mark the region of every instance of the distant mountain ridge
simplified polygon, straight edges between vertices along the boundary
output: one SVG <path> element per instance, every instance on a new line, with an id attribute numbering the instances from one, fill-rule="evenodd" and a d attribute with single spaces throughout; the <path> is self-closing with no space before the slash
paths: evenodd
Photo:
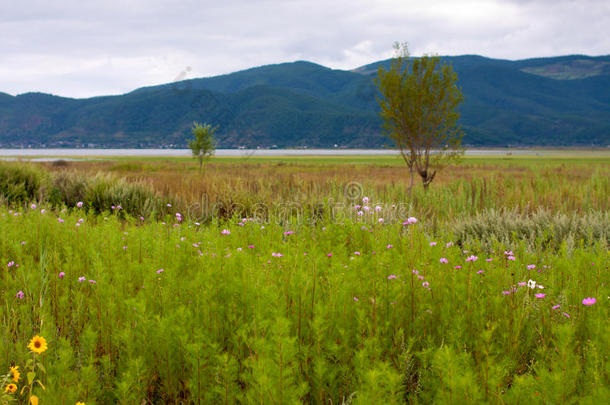
<path id="1" fill-rule="evenodd" d="M 306 61 L 263 66 L 220 76 L 192 79 L 163 85 L 140 88 L 124 95 L 74 99 L 39 93 L 28 93 L 17 96 L 0 93 L 0 146 L 61 146 L 70 147 L 85 146 L 128 147 L 185 146 L 193 120 L 206 121 L 220 126 L 217 135 L 220 147 L 334 147 L 381 147 L 390 143 L 382 133 L 377 101 L 378 93 L 373 81 L 379 66 L 389 66 L 390 59 L 360 67 L 351 71 L 335 70 Z M 610 146 L 610 55 L 595 57 L 577 55 L 512 61 L 486 58 L 475 54 L 442 58 L 453 65 L 465 98 L 460 122 L 465 132 L 463 144 L 475 146 Z"/>

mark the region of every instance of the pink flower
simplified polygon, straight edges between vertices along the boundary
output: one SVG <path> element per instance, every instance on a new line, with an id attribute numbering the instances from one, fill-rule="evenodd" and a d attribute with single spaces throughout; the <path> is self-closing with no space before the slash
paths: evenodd
<path id="1" fill-rule="evenodd" d="M 387 249 L 393 248 L 393 245 L 389 244 L 387 245 Z"/>
<path id="2" fill-rule="evenodd" d="M 588 297 L 582 300 L 582 304 L 588 306 L 594 305 L 596 302 L 596 298 Z"/>
<path id="3" fill-rule="evenodd" d="M 382 207 L 378 205 L 375 207 L 375 211 L 377 212 L 381 212 L 382 208 Z"/>
<path id="4" fill-rule="evenodd" d="M 89 280 L 88 279 L 89 283 L 94 284 L 96 284 L 96 281 L 94 280 Z"/>
<path id="5" fill-rule="evenodd" d="M 86 279 L 86 277 L 82 276 L 78 278 L 78 282 L 84 282 Z"/>
<path id="6" fill-rule="evenodd" d="M 393 274 L 391 275 L 390 275 L 386 278 L 391 279 L 396 279 L 397 277 L 397 276 Z"/>
<path id="7" fill-rule="evenodd" d="M 430 242 L 429 245 L 430 246 L 432 247 L 437 245 L 437 242 Z"/>
<path id="8" fill-rule="evenodd" d="M 160 273 L 164 272 L 164 270 L 162 267 L 161 269 L 159 269 L 155 272 L 158 274 L 162 274 Z"/>
<path id="9" fill-rule="evenodd" d="M 78 203 L 76 204 L 78 208 L 81 208 L 83 206 L 83 202 L 79 201 L 80 202 L 76 202 Z"/>
<path id="10" fill-rule="evenodd" d="M 354 296 L 353 299 L 355 301 L 359 301 L 359 299 L 358 298 Z"/>
<path id="11" fill-rule="evenodd" d="M 369 202 L 369 198 L 365 196 L 364 198 L 363 196 L 362 202 L 363 200 L 363 204 L 367 204 Z"/>
<path id="12" fill-rule="evenodd" d="M 366 226 L 362 226 L 361 229 L 361 230 L 366 231 L 367 230 Z"/>
<path id="13" fill-rule="evenodd" d="M 272 257 L 283 257 L 283 254 L 279 253 L 276 253 L 272 252 Z"/>
<path id="14" fill-rule="evenodd" d="M 294 231 L 288 231 L 284 232 L 284 235 L 290 235 L 294 234 Z"/>
<path id="15" fill-rule="evenodd" d="M 560 308 L 560 305 L 556 305 L 551 307 L 553 308 L 551 309 L 555 309 L 553 310 Z"/>
<path id="16" fill-rule="evenodd" d="M 384 219 L 383 218 L 379 218 L 378 223 L 383 224 L 384 223 Z"/>
<path id="17" fill-rule="evenodd" d="M 445 264 L 449 263 L 448 260 L 449 259 L 447 259 L 443 257 L 444 258 L 440 258 L 440 263 L 444 263 Z"/>
<path id="18" fill-rule="evenodd" d="M 463 267 L 461 265 L 457 265 L 456 267 L 455 265 L 455 269 L 460 269 Z"/>
<path id="19" fill-rule="evenodd" d="M 423 288 L 424 287 L 425 288 L 429 288 L 429 282 L 425 281 L 422 283 Z"/>
<path id="20" fill-rule="evenodd" d="M 422 280 L 425 278 L 423 277 L 425 276 L 421 275 L 416 276 L 418 277 L 418 279 Z"/>
<path id="21" fill-rule="evenodd" d="M 62 218 L 58 218 L 58 222 L 60 223 L 64 223 L 64 220 Z"/>
<path id="22" fill-rule="evenodd" d="M 494 259 L 491 258 L 489 258 L 485 260 L 487 261 L 485 262 L 490 262 Z"/>
<path id="23" fill-rule="evenodd" d="M 353 255 L 355 255 L 359 256 L 360 254 L 361 253 L 357 251 L 353 253 L 355 254 Z"/>
<path id="24" fill-rule="evenodd" d="M 64 278 L 65 274 L 65 272 L 60 272 L 58 275 L 59 278 L 62 279 Z"/>
<path id="25" fill-rule="evenodd" d="M 563 311 L 563 315 L 568 318 L 570 318 L 570 315 L 568 313 L 564 312 Z"/>
<path id="26" fill-rule="evenodd" d="M 247 247 L 251 248 L 255 248 L 255 245 L 250 245 Z"/>
<path id="27" fill-rule="evenodd" d="M 24 295 L 23 290 L 22 292 L 21 290 L 17 292 L 16 297 L 16 298 L 21 299 L 25 298 L 24 297 Z"/>
<path id="28" fill-rule="evenodd" d="M 534 264 L 529 264 L 531 265 L 527 265 L 527 269 L 530 270 L 532 270 L 536 268 L 536 265 Z"/>
<path id="29" fill-rule="evenodd" d="M 508 256 L 507 259 L 513 261 L 515 261 L 516 260 L 514 256 Z"/>
<path id="30" fill-rule="evenodd" d="M 485 272 L 483 270 L 479 270 L 478 269 L 477 274 L 482 274 Z"/>
<path id="31" fill-rule="evenodd" d="M 466 258 L 466 262 L 473 261 L 475 261 L 479 258 L 476 256 L 472 255 Z"/>
<path id="32" fill-rule="evenodd" d="M 222 235 L 229 235 L 231 232 L 229 230 L 225 229 L 224 228 L 221 232 Z"/>
<path id="33" fill-rule="evenodd" d="M 15 262 L 14 261 L 10 261 L 9 263 L 8 261 L 7 267 L 11 267 L 15 265 Z"/>
<path id="34" fill-rule="evenodd" d="M 453 246 L 453 242 L 449 242 L 445 244 L 446 248 L 449 248 Z"/>
<path id="35" fill-rule="evenodd" d="M 534 295 L 536 296 L 534 297 L 541 299 L 545 297 L 546 295 L 543 293 L 538 293 Z"/>
<path id="36" fill-rule="evenodd" d="M 420 274 L 419 273 L 418 270 L 414 270 L 416 269 L 412 270 L 412 273 L 416 275 Z"/>
<path id="37" fill-rule="evenodd" d="M 327 257 L 331 257 L 334 255 L 332 253 L 328 253 L 327 256 Z"/>
<path id="38" fill-rule="evenodd" d="M 31 207 L 32 210 L 36 209 L 36 204 L 32 204 Z"/>
<path id="39" fill-rule="evenodd" d="M 501 292 L 503 293 L 501 294 L 506 295 L 510 295 L 511 293 L 511 291 L 505 291 L 507 290 Z"/>

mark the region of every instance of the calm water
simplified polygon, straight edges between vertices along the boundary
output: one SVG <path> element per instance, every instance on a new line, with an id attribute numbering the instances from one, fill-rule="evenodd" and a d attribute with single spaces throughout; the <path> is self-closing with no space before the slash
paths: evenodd
<path id="1" fill-rule="evenodd" d="M 45 161 L 56 160 L 59 156 L 65 160 L 76 160 L 86 158 L 99 158 L 119 156 L 130 156 L 187 157 L 192 155 L 190 149 L 0 149 L 0 159 L 7 160 L 25 159 L 35 161 Z M 257 149 L 249 150 L 227 149 L 216 149 L 216 156 L 248 157 L 253 156 L 343 156 L 366 155 L 372 156 L 397 154 L 397 150 L 381 149 Z M 585 151 L 520 149 L 469 149 L 464 153 L 468 156 L 504 156 L 509 153 L 514 156 L 551 155 L 559 155 L 568 153 L 610 155 L 610 150 Z"/>

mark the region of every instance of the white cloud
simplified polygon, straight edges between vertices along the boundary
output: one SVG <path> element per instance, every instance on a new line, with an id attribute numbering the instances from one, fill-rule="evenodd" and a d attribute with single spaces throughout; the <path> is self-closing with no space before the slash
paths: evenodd
<path id="1" fill-rule="evenodd" d="M 169 82 L 183 73 L 188 77 L 209 76 L 265 64 L 307 59 L 334 68 L 349 69 L 390 57 L 393 41 L 407 41 L 414 56 L 430 52 L 448 55 L 474 54 L 511 59 L 577 53 L 597 55 L 610 53 L 610 41 L 606 27 L 610 26 L 610 2 L 588 0 L 439 0 L 431 1 L 395 0 L 317 0 L 213 1 L 125 0 L 119 1 L 31 0 L 18 3 L 3 2 L 0 6 L 0 91 L 16 94 L 28 91 L 43 91 L 61 95 L 81 97 L 125 92 L 141 86 Z"/>

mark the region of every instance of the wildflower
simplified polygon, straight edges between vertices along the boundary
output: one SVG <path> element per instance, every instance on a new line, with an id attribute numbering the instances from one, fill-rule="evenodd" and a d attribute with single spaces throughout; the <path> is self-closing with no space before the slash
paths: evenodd
<path id="1" fill-rule="evenodd" d="M 165 205 L 168 207 L 172 207 L 172 204 L 168 203 Z"/>
<path id="2" fill-rule="evenodd" d="M 429 288 L 429 282 L 425 281 L 422 283 L 423 288 L 424 287 L 425 288 Z"/>
<path id="3" fill-rule="evenodd" d="M 46 209 L 41 209 L 41 213 L 43 216 L 46 212 Z"/>
<path id="4" fill-rule="evenodd" d="M 64 220 L 62 218 L 58 218 L 58 223 L 64 223 Z"/>
<path id="5" fill-rule="evenodd" d="M 416 269 L 412 270 L 412 273 L 416 275 L 420 274 L 419 273 L 418 270 L 414 270 Z"/>
<path id="6" fill-rule="evenodd" d="M 449 248 L 453 246 L 453 242 L 449 242 L 445 244 L 446 248 Z"/>
<path id="7" fill-rule="evenodd" d="M 483 270 L 479 270 L 478 269 L 477 274 L 482 274 L 485 272 Z"/>
<path id="8" fill-rule="evenodd" d="M 596 298 L 588 297 L 584 299 L 583 298 L 582 303 L 583 305 L 590 306 L 596 303 Z"/>
<path id="9" fill-rule="evenodd" d="M 284 232 L 284 235 L 290 235 L 294 234 L 294 231 L 288 231 Z"/>
<path id="10" fill-rule="evenodd" d="M 32 395 L 30 398 L 30 405 L 38 405 L 39 401 L 39 399 L 36 395 Z"/>
<path id="11" fill-rule="evenodd" d="M 527 269 L 530 270 L 532 270 L 536 268 L 536 265 L 534 264 L 529 264 L 531 265 L 527 265 Z"/>
<path id="12" fill-rule="evenodd" d="M 81 223 L 78 223 L 78 221 L 75 225 L 76 227 L 80 227 Z"/>
<path id="13" fill-rule="evenodd" d="M 47 350 L 47 343 L 45 338 L 40 336 L 35 335 L 31 340 L 27 347 L 33 352 L 38 354 L 42 353 Z"/>
<path id="14" fill-rule="evenodd" d="M 359 211 L 361 209 L 361 205 L 355 205 L 354 209 L 357 211 Z"/>
<path id="15" fill-rule="evenodd" d="M 378 205 L 375 207 L 375 211 L 377 212 L 381 212 L 382 208 L 382 207 Z"/>
<path id="16" fill-rule="evenodd" d="M 490 262 L 494 259 L 491 258 L 488 258 L 487 257 L 486 262 Z"/>
<path id="17" fill-rule="evenodd" d="M 328 253 L 327 256 L 327 257 L 331 257 L 334 255 L 332 253 Z"/>
<path id="18" fill-rule="evenodd" d="M 379 218 L 378 223 L 383 224 L 384 223 L 384 219 L 383 218 Z"/>
<path id="19" fill-rule="evenodd" d="M 461 269 L 463 267 L 460 265 L 458 265 L 453 268 L 457 269 Z"/>
<path id="20" fill-rule="evenodd" d="M 570 315 L 568 313 L 564 312 L 563 311 L 563 315 L 568 318 L 570 318 Z"/>
<path id="21" fill-rule="evenodd" d="M 112 210 L 115 210 L 116 208 L 113 204 L 111 207 Z"/>
<path id="22" fill-rule="evenodd" d="M 76 405 L 85 405 L 85 403 L 80 401 L 76 402 Z"/>
<path id="23" fill-rule="evenodd" d="M 393 274 L 391 275 L 390 275 L 386 278 L 391 279 L 396 279 L 397 277 L 397 276 Z"/>
<path id="24" fill-rule="evenodd" d="M 34 204 L 32 204 L 31 207 L 32 210 L 36 209 L 36 205 Z"/>
<path id="25" fill-rule="evenodd" d="M 224 228 L 221 232 L 222 235 L 229 235 L 231 232 L 229 230 L 225 229 Z"/>
<path id="26" fill-rule="evenodd" d="M 284 256 L 280 253 L 276 253 L 272 252 L 272 257 L 282 257 Z"/>
<path id="27" fill-rule="evenodd" d="M 247 247 L 251 248 L 255 248 L 255 245 L 250 245 Z"/>
<path id="28" fill-rule="evenodd" d="M 527 283 L 525 282 L 518 282 L 518 286 L 526 286 Z"/>
<path id="29" fill-rule="evenodd" d="M 444 258 L 440 258 L 440 263 L 448 264 L 446 263 L 448 263 L 448 259 L 447 259 L 443 257 Z"/>
<path id="30" fill-rule="evenodd" d="M 387 245 L 387 249 L 393 248 L 393 245 L 389 244 Z"/>
<path id="31" fill-rule="evenodd" d="M 437 242 L 430 242 L 429 245 L 430 246 L 432 247 L 437 245 Z"/>
<path id="32" fill-rule="evenodd" d="M 364 212 L 362 211 L 358 211 L 357 214 L 359 216 L 363 216 L 364 214 Z"/>
<path id="33" fill-rule="evenodd" d="M 536 283 L 535 281 L 530 279 L 527 284 L 527 285 L 530 289 L 534 289 L 536 287 Z"/>
<path id="34" fill-rule="evenodd" d="M 364 198 L 363 196 L 362 202 L 363 200 L 363 204 L 367 204 L 369 202 L 369 198 L 365 196 Z"/>
<path id="35" fill-rule="evenodd" d="M 545 297 L 545 294 L 543 293 L 538 293 L 534 295 L 536 296 L 534 297 L 541 299 Z"/>
<path id="36" fill-rule="evenodd" d="M 359 256 L 360 254 L 360 252 L 359 251 L 355 251 L 354 254 L 355 255 Z"/>
<path id="37" fill-rule="evenodd" d="M 94 284 L 96 284 L 96 281 L 94 280 L 89 280 L 88 279 L 89 283 Z"/>
<path id="38" fill-rule="evenodd" d="M 354 298 L 353 296 L 354 301 L 359 301 L 359 299 L 358 298 L 354 296 Z"/>
<path id="39" fill-rule="evenodd" d="M 506 295 L 510 295 L 511 293 L 511 291 L 505 291 L 507 290 L 501 292 L 503 293 L 501 294 Z"/>
<path id="40" fill-rule="evenodd" d="M 86 277 L 82 276 L 78 278 L 78 282 L 84 282 L 86 279 Z"/>
<path id="41" fill-rule="evenodd" d="M 367 230 L 366 226 L 362 226 L 361 229 L 361 230 L 366 231 Z"/>
<path id="42" fill-rule="evenodd" d="M 27 243 L 24 241 L 20 242 L 21 245 L 23 246 Z"/>
<path id="43" fill-rule="evenodd" d="M 365 206 L 362 207 L 362 210 L 368 212 L 370 209 L 370 207 L 369 207 L 365 205 Z"/>
<path id="44" fill-rule="evenodd" d="M 9 383 L 6 387 L 5 389 L 5 393 L 13 394 L 14 393 L 17 391 L 17 385 L 13 383 Z"/>
<path id="45" fill-rule="evenodd" d="M 416 276 L 418 277 L 418 279 L 422 280 L 425 278 L 423 277 L 425 276 L 421 275 Z"/>
<path id="46" fill-rule="evenodd" d="M 19 366 L 12 366 L 14 367 L 10 367 L 10 372 L 12 375 L 13 381 L 15 382 L 19 382 L 20 377 Z"/>
<path id="47" fill-rule="evenodd" d="M 162 274 L 160 273 L 164 272 L 164 269 L 162 268 L 156 271 L 157 274 Z"/>
<path id="48" fill-rule="evenodd" d="M 517 259 L 513 256 L 508 256 L 507 259 L 513 261 L 514 261 Z"/>
<path id="49" fill-rule="evenodd" d="M 15 262 L 14 261 L 10 261 L 9 263 L 8 261 L 7 267 L 11 267 L 15 265 Z"/>
<path id="50" fill-rule="evenodd" d="M 560 308 L 560 305 L 556 305 L 551 308 L 554 309 L 554 310 Z"/>
<path id="51" fill-rule="evenodd" d="M 466 258 L 466 262 L 473 261 L 475 261 L 479 258 L 476 256 L 472 255 Z"/>
<path id="52" fill-rule="evenodd" d="M 23 290 L 22 292 L 21 290 L 17 292 L 16 297 L 16 298 L 21 299 L 25 298 L 24 297 L 24 295 Z"/>
<path id="53" fill-rule="evenodd" d="M 76 202 L 78 203 L 76 204 L 78 208 L 81 208 L 83 206 L 83 202 L 79 201 L 80 202 Z"/>

